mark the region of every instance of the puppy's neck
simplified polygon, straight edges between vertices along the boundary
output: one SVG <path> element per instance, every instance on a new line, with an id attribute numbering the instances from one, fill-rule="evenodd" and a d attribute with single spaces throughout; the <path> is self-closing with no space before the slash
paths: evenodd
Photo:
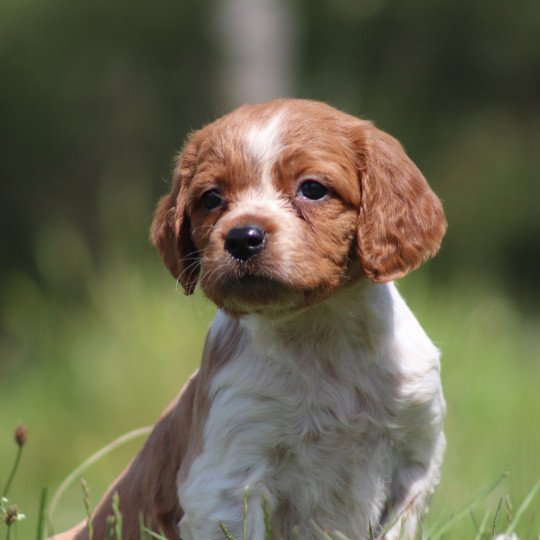
<path id="1" fill-rule="evenodd" d="M 394 322 L 394 298 L 398 294 L 393 284 L 377 284 L 364 280 L 350 285 L 341 287 L 325 300 L 300 310 L 277 314 L 247 314 L 240 319 L 240 325 L 250 334 L 253 344 L 265 351 L 279 348 L 302 351 L 316 349 L 324 356 L 324 350 L 335 351 L 337 346 L 375 349 L 392 329 Z"/>

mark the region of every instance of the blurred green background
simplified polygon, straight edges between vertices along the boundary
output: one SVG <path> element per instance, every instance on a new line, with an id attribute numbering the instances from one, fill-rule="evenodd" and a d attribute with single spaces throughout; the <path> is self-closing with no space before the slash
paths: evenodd
<path id="1" fill-rule="evenodd" d="M 504 484 L 451 532 L 449 538 L 471 538 L 486 511 L 492 520 L 501 497 L 508 496 L 497 519 L 502 528 L 540 475 L 540 2 L 529 0 L 412 0 L 406 3 L 388 0 L 174 0 L 147 2 L 4 0 L 0 5 L 0 232 L 2 251 L 0 274 L 0 485 L 4 482 L 15 454 L 11 433 L 20 420 L 29 427 L 29 441 L 11 498 L 29 516 L 17 529 L 20 539 L 33 538 L 40 488 L 48 485 L 51 493 L 69 471 L 114 437 L 134 428 L 152 423 L 198 363 L 205 333 L 214 310 L 200 295 L 187 299 L 181 294 L 146 240 L 154 203 L 168 189 L 172 157 L 188 132 L 242 103 L 286 95 L 324 100 L 353 114 L 370 119 L 400 139 L 444 202 L 450 226 L 440 255 L 401 283 L 402 291 L 428 333 L 443 351 L 443 377 L 448 406 L 447 424 L 448 448 L 441 484 L 427 522 L 448 517 L 505 471 L 511 472 Z M 139 447 L 140 440 L 114 453 L 86 474 L 94 502 Z M 58 531 L 85 515 L 79 486 L 65 496 L 53 522 Z M 522 538 L 534 538 L 540 529 L 540 496 L 536 498 L 517 528 Z"/>

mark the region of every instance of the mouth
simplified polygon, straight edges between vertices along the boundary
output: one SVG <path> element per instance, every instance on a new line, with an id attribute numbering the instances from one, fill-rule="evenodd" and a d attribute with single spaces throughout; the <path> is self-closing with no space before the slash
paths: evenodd
<path id="1" fill-rule="evenodd" d="M 252 301 L 256 303 L 265 302 L 273 298 L 277 295 L 281 295 L 285 292 L 290 291 L 289 287 L 279 280 L 265 276 L 253 274 L 245 274 L 240 276 L 226 279 L 222 286 L 227 295 Z"/>
<path id="2" fill-rule="evenodd" d="M 211 299 L 219 306 L 232 312 L 239 313 L 259 312 L 277 309 L 281 310 L 293 307 L 297 304 L 301 296 L 299 292 L 278 279 L 262 275 L 247 273 L 237 276 L 225 278 L 211 294 Z"/>

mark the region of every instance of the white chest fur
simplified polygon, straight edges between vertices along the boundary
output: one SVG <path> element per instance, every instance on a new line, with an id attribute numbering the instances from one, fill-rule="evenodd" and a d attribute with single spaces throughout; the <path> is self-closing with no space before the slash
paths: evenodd
<path id="1" fill-rule="evenodd" d="M 209 387 L 211 405 L 204 430 L 203 447 L 179 489 L 179 499 L 185 514 L 179 529 L 184 540 L 223 539 L 218 523 L 225 523 L 236 538 L 242 538 L 244 489 L 248 488 L 247 538 L 264 540 L 263 500 L 271 512 L 274 532 L 278 538 L 288 538 L 295 526 L 298 539 L 316 538 L 313 522 L 329 530 L 339 530 L 351 538 L 367 538 L 370 526 L 375 530 L 386 508 L 402 506 L 408 498 L 422 499 L 436 484 L 443 445 L 441 426 L 444 407 L 439 380 L 438 353 L 392 285 L 366 285 L 345 288 L 326 302 L 297 316 L 294 320 L 268 321 L 252 315 L 243 320 L 232 359 L 217 372 Z M 231 321 L 221 312 L 214 321 L 209 340 L 221 338 Z"/>

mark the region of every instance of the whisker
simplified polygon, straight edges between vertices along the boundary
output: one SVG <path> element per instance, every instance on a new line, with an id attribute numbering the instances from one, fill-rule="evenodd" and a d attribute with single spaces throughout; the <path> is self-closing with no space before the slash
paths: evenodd
<path id="1" fill-rule="evenodd" d="M 205 228 L 209 230 L 211 230 L 213 229 L 213 225 L 203 224 L 200 225 L 192 229 L 191 233 L 192 235 L 196 234 L 200 230 Z"/>

